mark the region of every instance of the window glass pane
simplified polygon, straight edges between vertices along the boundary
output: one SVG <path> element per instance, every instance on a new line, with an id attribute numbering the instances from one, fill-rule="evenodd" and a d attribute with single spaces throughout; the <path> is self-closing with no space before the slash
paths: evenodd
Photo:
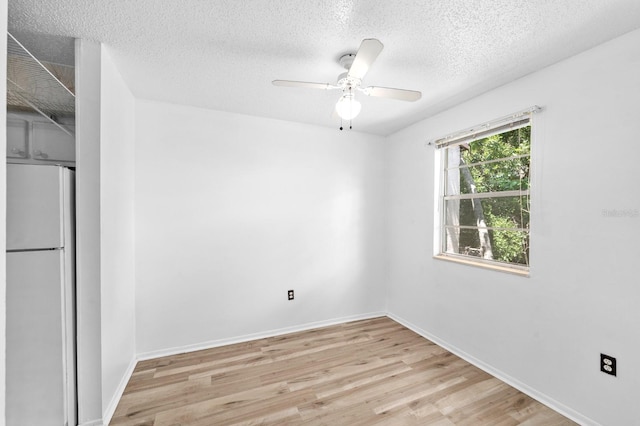
<path id="1" fill-rule="evenodd" d="M 521 128 L 474 141 L 463 146 L 462 153 L 463 161 L 467 164 L 477 163 L 495 159 L 511 157 L 515 155 L 530 154 L 530 126 Z"/>
<path id="2" fill-rule="evenodd" d="M 447 148 L 447 160 L 445 165 L 447 182 L 446 195 L 513 190 L 529 188 L 530 125 L 522 128 L 495 135 L 458 146 Z M 511 157 L 522 155 L 525 157 L 515 158 Z"/>
<path id="3" fill-rule="evenodd" d="M 493 230 L 489 231 L 492 248 L 493 259 L 499 261 L 528 266 L 529 262 L 529 232 L 525 231 L 501 230 Z"/>
<path id="4" fill-rule="evenodd" d="M 475 165 L 447 170 L 447 182 L 453 183 L 447 186 L 447 195 L 469 194 L 472 193 L 493 192 L 529 189 L 529 156 L 485 164 Z"/>
<path id="5" fill-rule="evenodd" d="M 480 220 L 484 221 L 484 226 L 502 228 L 529 228 L 529 198 L 526 196 L 514 196 L 510 197 L 503 197 L 450 200 L 445 201 L 445 225 L 464 226 L 480 226 Z"/>
<path id="6" fill-rule="evenodd" d="M 446 227 L 446 243 L 445 252 L 453 254 L 466 254 L 478 257 L 482 257 L 482 251 L 479 236 L 477 229 L 463 229 L 452 227 Z"/>
<path id="7" fill-rule="evenodd" d="M 460 146 L 455 146 L 450 148 L 445 149 L 444 154 L 446 158 L 445 161 L 445 195 L 457 195 L 461 193 L 460 184 Z"/>
<path id="8" fill-rule="evenodd" d="M 526 266 L 529 264 L 529 233 L 525 231 L 505 230 L 494 230 L 462 229 L 451 227 L 446 229 L 446 240 L 445 253 L 458 254 L 488 259 L 496 261 Z M 488 235 L 489 244 L 482 245 L 480 242 L 484 232 Z"/>

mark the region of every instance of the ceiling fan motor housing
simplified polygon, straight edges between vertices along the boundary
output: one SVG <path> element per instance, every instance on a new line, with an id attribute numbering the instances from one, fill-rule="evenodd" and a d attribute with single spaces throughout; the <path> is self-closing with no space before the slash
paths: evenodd
<path id="1" fill-rule="evenodd" d="M 344 55 L 339 58 L 339 64 L 348 71 L 343 73 L 338 76 L 337 85 L 345 92 L 358 88 L 361 84 L 361 79 L 353 77 L 349 77 L 348 73 L 354 61 L 356 54 L 352 53 L 349 53 Z"/>
<path id="2" fill-rule="evenodd" d="M 344 92 L 350 89 L 355 89 L 361 86 L 361 80 L 353 77 L 349 77 L 347 72 L 338 75 L 337 86 L 341 88 Z"/>
<path id="3" fill-rule="evenodd" d="M 351 67 L 356 56 L 356 54 L 351 53 L 343 55 L 339 59 L 339 63 L 344 69 L 349 70 Z"/>

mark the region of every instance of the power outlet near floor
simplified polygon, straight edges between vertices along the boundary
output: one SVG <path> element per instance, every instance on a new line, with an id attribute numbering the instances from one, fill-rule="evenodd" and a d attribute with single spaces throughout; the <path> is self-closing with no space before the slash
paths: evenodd
<path id="1" fill-rule="evenodd" d="M 294 300 L 294 290 L 288 290 L 288 300 Z"/>
<path id="2" fill-rule="evenodd" d="M 616 359 L 612 356 L 600 353 L 600 370 L 605 373 L 613 376 L 617 376 Z"/>

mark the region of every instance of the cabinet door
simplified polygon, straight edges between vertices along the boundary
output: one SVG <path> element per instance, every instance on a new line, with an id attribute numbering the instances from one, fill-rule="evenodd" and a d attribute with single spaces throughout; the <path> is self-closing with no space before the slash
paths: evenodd
<path id="1" fill-rule="evenodd" d="M 27 158 L 28 121 L 24 120 L 9 118 L 7 120 L 7 158 Z"/>
<path id="2" fill-rule="evenodd" d="M 74 136 L 67 134 L 52 123 L 34 121 L 32 124 L 32 152 L 33 158 L 39 160 L 60 161 L 75 162 L 75 140 Z"/>

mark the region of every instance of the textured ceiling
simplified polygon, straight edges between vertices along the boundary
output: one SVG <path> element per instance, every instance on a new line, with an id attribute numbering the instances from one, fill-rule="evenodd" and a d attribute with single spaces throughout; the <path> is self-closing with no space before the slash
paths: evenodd
<path id="1" fill-rule="evenodd" d="M 336 61 L 342 54 L 356 51 L 363 38 L 379 38 L 385 47 L 366 77 L 364 84 L 422 91 L 422 99 L 414 103 L 361 96 L 362 112 L 353 122 L 354 130 L 386 135 L 478 94 L 640 27 L 640 0 L 305 0 L 119 0 L 9 0 L 9 29 L 44 53 L 68 46 L 66 37 L 86 38 L 107 44 L 125 80 L 136 97 L 333 127 L 338 128 L 339 120 L 331 112 L 340 92 L 271 86 L 272 79 L 284 79 L 334 83 L 343 70 Z M 61 54 L 60 62 L 68 62 L 73 55 Z"/>

